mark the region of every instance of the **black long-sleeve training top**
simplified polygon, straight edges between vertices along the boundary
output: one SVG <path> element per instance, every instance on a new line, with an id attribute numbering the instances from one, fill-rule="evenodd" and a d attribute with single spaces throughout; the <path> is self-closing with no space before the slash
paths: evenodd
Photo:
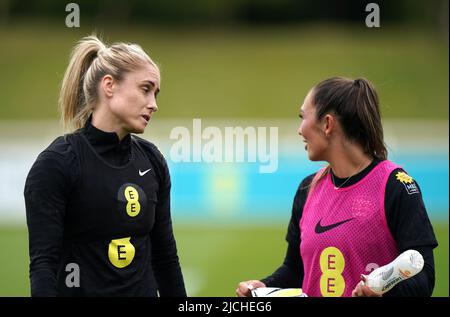
<path id="1" fill-rule="evenodd" d="M 158 296 L 186 296 L 185 288 L 172 229 L 170 206 L 170 175 L 165 159 L 153 144 L 135 136 L 128 135 L 120 141 L 116 133 L 107 133 L 96 128 L 88 121 L 85 127 L 71 134 L 59 137 L 38 156 L 28 175 L 24 191 L 29 240 L 31 296 Z"/>
<path id="2" fill-rule="evenodd" d="M 385 213 L 388 226 L 393 237 L 396 242 L 400 253 L 409 249 L 415 249 L 422 254 L 425 264 L 423 270 L 415 276 L 398 284 L 388 292 L 383 295 L 388 297 L 411 296 L 420 297 L 431 296 L 434 288 L 435 278 L 433 249 L 438 246 L 434 232 L 426 211 L 418 184 L 414 181 L 418 191 L 409 191 L 396 177 L 397 171 L 405 172 L 401 169 L 395 169 L 390 175 L 386 184 L 385 205 Z M 315 174 L 307 177 L 300 183 L 293 202 L 292 213 L 286 237 L 288 244 L 286 255 L 283 263 L 273 274 L 261 280 L 269 287 L 296 288 L 301 287 L 304 275 L 304 270 L 300 252 L 301 235 L 299 226 L 307 196 L 309 186 Z M 380 161 L 375 159 L 368 167 L 350 179 L 341 179 L 333 175 L 335 186 L 343 188 L 351 186 L 363 179 Z M 370 272 L 360 272 L 365 275 Z"/>

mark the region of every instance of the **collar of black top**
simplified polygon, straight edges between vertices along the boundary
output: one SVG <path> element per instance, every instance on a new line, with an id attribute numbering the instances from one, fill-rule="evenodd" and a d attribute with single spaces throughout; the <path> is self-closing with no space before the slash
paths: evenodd
<path id="1" fill-rule="evenodd" d="M 106 132 L 95 127 L 92 123 L 92 116 L 90 116 L 85 125 L 83 129 L 85 135 L 91 144 L 95 146 L 97 145 L 106 146 L 117 147 L 124 150 L 129 148 L 131 145 L 131 135 L 129 134 L 125 136 L 121 141 L 118 136 L 115 132 Z"/>

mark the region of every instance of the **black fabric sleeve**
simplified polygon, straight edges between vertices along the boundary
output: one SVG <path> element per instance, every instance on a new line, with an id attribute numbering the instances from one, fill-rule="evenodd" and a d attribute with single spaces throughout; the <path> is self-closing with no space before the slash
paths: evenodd
<path id="1" fill-rule="evenodd" d="M 432 295 L 435 284 L 435 277 L 434 260 L 433 251 L 431 247 L 415 247 L 411 249 L 416 250 L 421 253 L 424 259 L 424 267 L 421 272 L 413 277 L 402 282 L 398 284 L 388 292 L 383 295 L 385 297 L 429 297 Z"/>
<path id="2" fill-rule="evenodd" d="M 70 190 L 71 176 L 69 171 L 74 172 L 76 168 L 75 157 L 70 154 L 70 149 L 62 143 L 61 139 L 57 139 L 52 145 L 40 154 L 33 165 L 26 180 L 24 192 L 29 240 L 29 252 L 30 262 L 29 271 L 31 296 L 57 296 L 56 282 L 57 268 L 61 253 L 65 212 L 67 199 Z"/>
<path id="3" fill-rule="evenodd" d="M 186 291 L 177 253 L 176 241 L 174 237 L 171 218 L 170 197 L 171 183 L 169 171 L 166 161 L 160 152 L 153 146 L 153 156 L 157 158 L 158 167 L 160 178 L 160 186 L 158 194 L 158 200 L 155 215 L 155 223 L 150 234 L 152 245 L 152 263 L 155 274 L 155 278 L 158 284 L 158 289 L 160 297 L 186 297 Z"/>
<path id="4" fill-rule="evenodd" d="M 385 212 L 388 225 L 394 239 L 397 243 L 400 254 L 409 249 L 413 249 L 419 251 L 423 256 L 425 263 L 423 270 L 415 276 L 398 284 L 388 292 L 383 295 L 387 297 L 414 296 L 426 297 L 432 295 L 435 283 L 435 275 L 433 249 L 438 245 L 435 235 L 424 204 L 419 186 L 414 180 L 408 181 L 400 174 L 405 172 L 400 169 L 396 169 L 390 175 L 386 186 L 385 205 Z"/>
<path id="5" fill-rule="evenodd" d="M 309 187 L 315 174 L 312 174 L 307 177 L 300 183 L 293 201 L 292 212 L 287 232 L 286 239 L 288 243 L 288 247 L 283 264 L 273 273 L 269 276 L 261 280 L 267 287 L 296 288 L 300 288 L 303 282 L 304 272 L 303 263 L 300 254 L 300 231 L 299 224 L 308 193 Z"/>
<path id="6" fill-rule="evenodd" d="M 282 265 L 273 273 L 268 277 L 261 280 L 267 287 L 292 288 L 301 288 L 301 284 L 304 276 L 303 267 L 300 257 L 299 248 L 295 243 L 289 243 L 284 261 Z"/>

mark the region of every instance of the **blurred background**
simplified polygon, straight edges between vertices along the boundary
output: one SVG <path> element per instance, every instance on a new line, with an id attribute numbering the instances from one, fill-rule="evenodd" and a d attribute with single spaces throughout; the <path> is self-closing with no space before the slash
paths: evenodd
<path id="1" fill-rule="evenodd" d="M 321 167 L 322 163 L 309 162 L 297 133 L 299 109 L 307 92 L 317 82 L 330 76 L 367 77 L 378 89 L 390 158 L 403 167 L 418 182 L 439 243 L 435 250 L 436 278 L 435 296 L 448 296 L 449 135 L 448 0 L 416 1 L 376 1 L 380 8 L 380 28 L 368 28 L 365 22 L 367 1 L 284 0 L 278 1 L 235 0 L 95 1 L 76 1 L 80 8 L 80 27 L 68 28 L 65 23 L 67 2 L 48 0 L 36 1 L 0 0 L 0 191 L 0 296 L 29 296 L 28 243 L 23 196 L 25 178 L 37 155 L 56 137 L 62 134 L 57 105 L 59 88 L 72 48 L 80 38 L 95 31 L 109 44 L 116 41 L 135 42 L 141 45 L 160 66 L 162 77 L 159 109 L 143 136 L 159 147 L 168 160 L 172 178 L 172 213 L 179 254 L 189 296 L 233 296 L 238 281 L 266 277 L 282 263 L 287 245 L 284 240 L 290 216 L 293 197 L 301 180 Z M 260 174 L 258 162 L 236 163 L 174 162 L 169 153 L 175 142 L 169 136 L 174 127 L 186 127 L 192 135 L 194 118 L 202 119 L 202 128 L 213 126 L 224 131 L 225 127 L 267 127 L 278 127 L 278 168 L 274 173 Z"/>

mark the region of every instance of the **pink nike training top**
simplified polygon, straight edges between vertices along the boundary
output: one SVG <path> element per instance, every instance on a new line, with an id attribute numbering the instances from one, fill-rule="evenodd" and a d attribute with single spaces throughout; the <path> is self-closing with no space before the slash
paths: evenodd
<path id="1" fill-rule="evenodd" d="M 360 181 L 348 187 L 335 189 L 329 173 L 312 187 L 305 204 L 300 222 L 301 238 L 300 252 L 304 267 L 304 277 L 302 289 L 309 296 L 325 296 L 329 297 L 350 296 L 352 291 L 360 280 L 360 274 L 368 274 L 376 267 L 385 265 L 395 259 L 398 254 L 397 245 L 390 232 L 385 216 L 385 191 L 388 178 L 391 172 L 399 166 L 386 160 L 381 162 Z M 324 170 L 322 168 L 314 177 L 313 184 Z"/>

